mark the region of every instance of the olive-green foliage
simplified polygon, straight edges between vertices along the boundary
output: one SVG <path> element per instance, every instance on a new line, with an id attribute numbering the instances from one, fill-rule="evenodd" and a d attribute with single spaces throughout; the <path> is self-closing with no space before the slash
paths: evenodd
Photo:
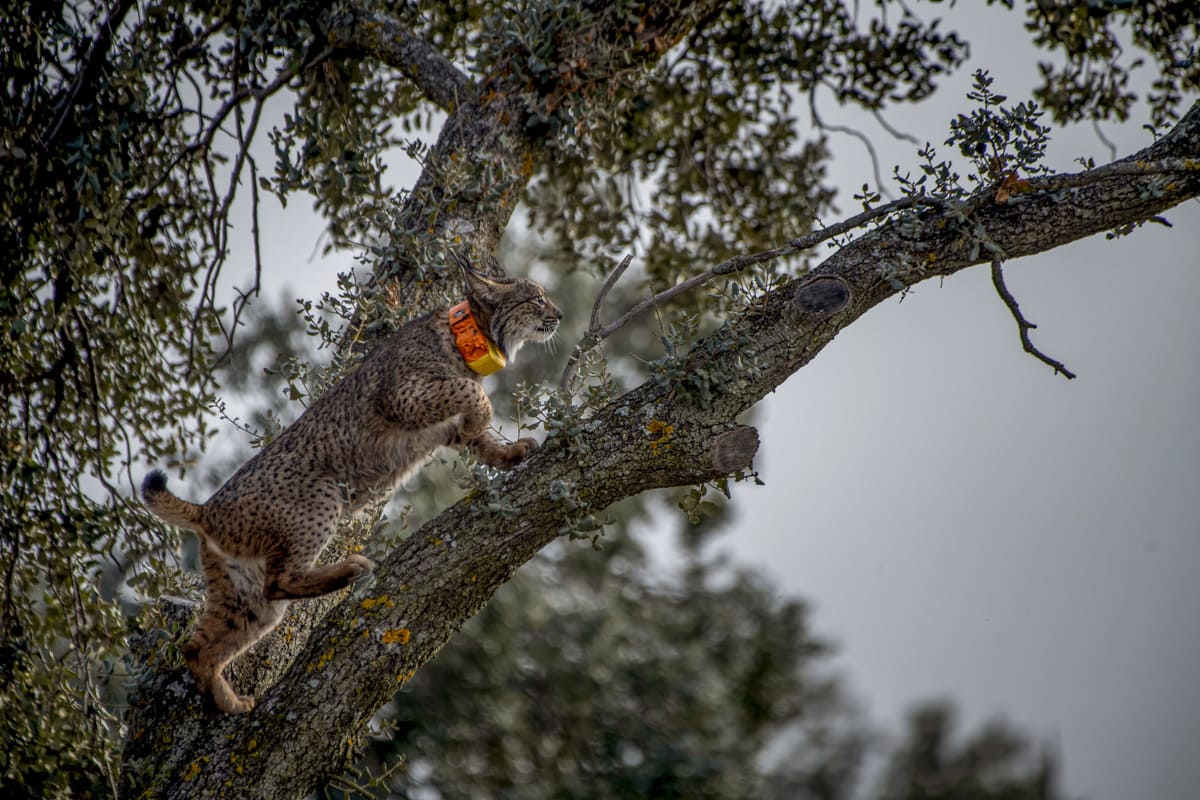
<path id="1" fill-rule="evenodd" d="M 384 154 L 402 145 L 419 158 L 436 117 L 399 72 L 363 55 L 332 53 L 323 32 L 348 6 L 297 0 L 281 3 L 17 3 L 5 0 L 0 27 L 0 451 L 0 794 L 93 795 L 112 785 L 123 692 L 123 641 L 141 595 L 156 595 L 173 583 L 175 540 L 130 498 L 146 463 L 187 470 L 212 433 L 212 404 L 221 391 L 215 373 L 258 289 L 256 277 L 234 285 L 223 268 L 256 266 L 261 250 L 230 252 L 231 225 L 256 232 L 259 192 L 314 203 L 327 222 L 332 247 L 357 247 L 368 262 L 405 263 L 447 292 L 440 244 L 424 237 L 424 222 L 398 214 L 400 194 L 385 181 Z M 819 134 L 798 136 L 815 88 L 871 110 L 926 96 L 967 54 L 960 38 L 906 12 L 902 2 L 724 3 L 646 74 L 614 63 L 586 64 L 569 58 L 600 12 L 639 18 L 639 0 L 607 4 L 533 1 L 398 5 L 365 0 L 356 7 L 389 13 L 477 76 L 507 60 L 512 73 L 527 77 L 528 133 L 544 139 L 546 157 L 523 199 L 553 269 L 584 264 L 592 274 L 608 270 L 612 251 L 638 248 L 644 283 L 619 287 L 611 303 L 675 281 L 694 267 L 800 235 L 830 209 L 832 189 L 822 184 L 825 151 Z M 1132 101 L 1123 77 L 1134 54 L 1144 51 L 1161 75 L 1149 102 L 1156 123 L 1177 112 L 1181 94 L 1197 87 L 1195 5 L 1183 2 L 1031 4 L 1030 23 L 1039 45 L 1067 56 L 1067 67 L 1049 67 L 1042 100 L 1061 118 L 1126 116 Z M 702 329 L 740 301 L 732 290 L 711 298 L 698 293 L 610 342 L 609 349 L 657 358 L 655 339 L 690 313 Z M 317 390 L 328 376 L 297 364 L 284 370 L 293 400 Z M 358 282 L 346 276 L 325 305 L 347 318 L 363 303 Z M 590 374 L 628 382 L 641 365 L 592 365 Z M 583 91 L 605 69 L 623 73 L 610 94 Z M 275 148 L 273 164 L 259 164 L 248 148 L 266 137 Z M 1116 51 L 1110 30 L 1128 24 L 1135 46 Z M 238 194 L 250 197 L 252 219 L 229 219 Z M 290 108 L 280 126 L 266 131 L 269 102 Z M 326 320 L 312 323 L 325 342 L 336 342 L 341 330 Z M 399 304 L 411 314 L 431 295 L 414 291 Z M 594 387 L 579 395 L 581 403 L 601 397 Z"/>
<path id="2" fill-rule="evenodd" d="M 1128 119 L 1139 98 L 1129 82 L 1140 70 L 1150 68 L 1155 79 L 1147 98 L 1152 124 L 1160 127 L 1179 117 L 1185 98 L 1200 86 L 1200 54 L 1196 53 L 1200 34 L 1200 6 L 1190 0 L 1094 0 L 1056 3 L 1038 2 L 1026 2 L 1027 28 L 1033 32 L 1035 43 L 1056 56 L 1060 54 L 1066 58 L 1038 62 L 1043 83 L 1035 90 L 1035 97 L 1053 112 L 1056 121 Z M 989 5 L 997 4 L 1012 8 L 1014 0 L 988 0 Z"/>

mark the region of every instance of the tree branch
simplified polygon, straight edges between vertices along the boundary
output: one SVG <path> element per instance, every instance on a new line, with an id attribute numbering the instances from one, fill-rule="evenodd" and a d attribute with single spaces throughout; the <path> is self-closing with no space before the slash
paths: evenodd
<path id="1" fill-rule="evenodd" d="M 790 282 L 695 346 L 685 361 L 690 380 L 708 380 L 708 395 L 651 380 L 580 421 L 572 435 L 553 439 L 488 492 L 503 504 L 467 498 L 444 512 L 395 548 L 377 569 L 373 584 L 342 600 L 322 622 L 293 663 L 248 716 L 205 716 L 190 685 L 175 673 L 155 676 L 145 703 L 134 706 L 123 777 L 124 794 L 198 798 L 228 795 L 277 798 L 302 795 L 339 770 L 376 709 L 437 652 L 521 565 L 554 539 L 573 512 L 550 487 L 551 481 L 569 483 L 575 499 L 598 511 L 620 499 L 653 488 L 694 484 L 749 467 L 757 437 L 737 424 L 738 416 L 817 355 L 846 325 L 914 283 L 992 260 L 969 233 L 980 226 L 1008 258 L 1041 252 L 1114 227 L 1142 221 L 1200 193 L 1200 173 L 1190 168 L 1156 175 L 1125 175 L 1115 164 L 1106 176 L 1080 182 L 1070 175 L 1037 180 L 1016 200 L 996 205 L 986 193 L 971 199 L 966 226 L 957 207 L 888 222 L 842 248 L 808 276 Z M 1196 105 L 1173 132 L 1125 163 L 1200 156 L 1200 104 Z M 811 288 L 843 285 L 847 302 L 831 313 L 814 313 Z M 883 270 L 884 262 L 909 266 Z M 488 511 L 488 505 L 517 511 Z"/>
<path id="2" fill-rule="evenodd" d="M 392 17 L 383 13 L 354 8 L 349 11 L 335 12 L 330 20 L 327 34 L 330 44 L 342 53 L 367 54 L 397 69 L 416 85 L 428 99 L 444 111 L 453 112 L 470 89 L 471 80 L 431 44 L 413 33 Z"/>
<path id="3" fill-rule="evenodd" d="M 717 4 L 714 0 L 675 0 L 669 3 L 646 5 L 636 20 L 613 5 L 600 4 L 588 28 L 569 39 L 575 69 L 569 85 L 534 90 L 513 64 L 527 56 L 516 53 L 501 57 L 453 109 L 426 159 L 426 167 L 404 203 L 396 223 L 398 240 L 409 239 L 407 231 L 424 231 L 431 242 L 465 238 L 472 261 L 486 270 L 494 263 L 493 252 L 536 167 L 545 162 L 548 152 L 544 136 L 529 128 L 531 108 L 539 108 L 548 113 L 560 113 L 574 104 L 608 96 L 624 80 L 655 62 Z M 400 255 L 379 259 L 373 273 L 378 281 L 403 283 L 406 300 L 418 306 L 422 292 L 415 285 L 430 281 L 416 269 L 417 261 Z"/>
<path id="4" fill-rule="evenodd" d="M 593 306 L 588 329 L 577 344 L 560 378 L 559 387 L 565 389 L 582 355 L 613 334 L 638 315 L 718 276 L 808 249 L 820 243 L 852 231 L 880 218 L 915 207 L 950 208 L 957 202 L 949 199 L 923 195 L 902 198 L 861 213 L 843 221 L 795 239 L 779 247 L 747 255 L 736 256 L 642 301 L 609 325 L 599 325 L 599 312 L 605 298 L 630 263 L 628 255 L 605 281 Z M 1154 161 L 1141 160 L 1117 162 L 1084 172 L 1060 175 L 1040 183 L 1040 190 L 1047 191 L 1088 186 L 1116 176 L 1139 176 L 1200 173 L 1200 159 L 1168 157 Z M 993 267 L 993 280 L 1002 297 L 1022 327 L 1022 343 L 1028 342 L 1027 330 L 1036 327 L 1021 316 L 1015 300 L 1004 285 L 1002 273 L 997 281 L 998 266 Z M 1058 362 L 1050 360 L 1029 342 L 1025 349 L 1070 378 L 1076 377 Z M 978 204 L 978 198 L 974 204 L 963 204 L 965 209 Z"/>

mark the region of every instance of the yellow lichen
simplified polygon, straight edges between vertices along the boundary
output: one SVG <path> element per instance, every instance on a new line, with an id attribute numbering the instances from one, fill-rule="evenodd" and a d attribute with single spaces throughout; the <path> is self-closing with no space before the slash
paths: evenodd
<path id="1" fill-rule="evenodd" d="M 203 756 L 190 763 L 183 776 L 184 782 L 189 782 L 195 779 L 201 773 L 201 762 L 208 763 L 211 759 L 207 756 Z"/>
<path id="2" fill-rule="evenodd" d="M 396 644 L 404 645 L 409 642 L 411 635 L 410 629 L 405 628 L 385 630 L 382 636 L 382 642 L 387 645 Z"/>
<path id="3" fill-rule="evenodd" d="M 360 602 L 360 606 L 365 610 L 369 611 L 377 607 L 384 607 L 391 608 L 395 605 L 388 595 L 383 595 L 376 598 L 366 598 Z"/>
<path id="4" fill-rule="evenodd" d="M 317 663 L 316 668 L 319 670 L 323 669 L 333 657 L 335 652 L 334 648 L 331 647 L 321 655 Z"/>
<path id="5" fill-rule="evenodd" d="M 673 435 L 674 427 L 672 424 L 659 420 L 653 420 L 647 424 L 646 430 L 652 437 L 649 442 L 653 455 L 659 455 L 660 449 L 663 451 L 670 449 L 669 442 Z"/>

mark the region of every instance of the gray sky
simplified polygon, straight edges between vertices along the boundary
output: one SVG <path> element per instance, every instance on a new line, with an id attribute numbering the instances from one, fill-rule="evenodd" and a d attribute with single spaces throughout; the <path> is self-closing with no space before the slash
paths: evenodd
<path id="1" fill-rule="evenodd" d="M 896 724 L 912 702 L 933 696 L 952 696 L 972 724 L 999 713 L 1062 748 L 1067 790 L 1096 800 L 1192 798 L 1200 781 L 1200 694 L 1194 688 L 1200 662 L 1200 468 L 1200 364 L 1195 345 L 1200 338 L 1200 204 L 1192 202 L 1168 214 L 1175 228 L 1147 227 L 1115 243 L 1100 237 L 1008 265 L 1005 275 L 1028 318 L 1039 324 L 1034 341 L 1081 376 L 1069 383 L 1021 351 L 1015 326 L 981 267 L 918 288 L 901 303 L 889 303 L 856 322 L 762 405 L 759 469 L 766 487 L 735 489 L 739 520 L 717 545 L 774 577 L 782 591 L 813 601 L 817 629 L 841 645 L 836 662 L 874 721 Z M 283 211 L 264 200 L 265 294 L 273 298 L 283 284 L 310 298 L 334 288 L 334 270 L 350 267 L 351 258 L 338 255 L 333 265 L 309 262 L 319 224 L 300 202 Z M 920 7 L 922 13 L 947 15 L 972 43 L 972 64 L 989 68 L 1001 93 L 1022 98 L 1036 79 L 1036 64 L 1018 15 L 963 2 L 957 9 Z M 936 143 L 944 140 L 949 117 L 963 109 L 969 68 L 925 105 L 887 115 L 894 126 Z M 842 208 L 853 211 L 852 193 L 873 177 L 862 145 L 833 133 L 831 182 L 844 187 Z M 878 146 L 885 176 L 893 163 L 914 165 L 913 146 L 888 139 L 868 118 L 847 116 L 827 99 L 820 111 L 828 123 L 861 125 Z M 1076 155 L 1109 156 L 1089 127 L 1054 133 L 1051 166 L 1072 171 Z M 1149 143 L 1137 123 L 1104 129 L 1123 155 Z"/>

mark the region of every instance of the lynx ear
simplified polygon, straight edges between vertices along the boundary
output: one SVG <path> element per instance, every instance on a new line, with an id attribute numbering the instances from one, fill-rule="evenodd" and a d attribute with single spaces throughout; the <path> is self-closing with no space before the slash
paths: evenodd
<path id="1" fill-rule="evenodd" d="M 489 306 L 494 304 L 496 293 L 503 288 L 504 283 L 488 276 L 476 270 L 465 257 L 461 256 L 456 252 L 451 253 L 459 265 L 462 272 L 465 292 L 467 296 Z"/>

